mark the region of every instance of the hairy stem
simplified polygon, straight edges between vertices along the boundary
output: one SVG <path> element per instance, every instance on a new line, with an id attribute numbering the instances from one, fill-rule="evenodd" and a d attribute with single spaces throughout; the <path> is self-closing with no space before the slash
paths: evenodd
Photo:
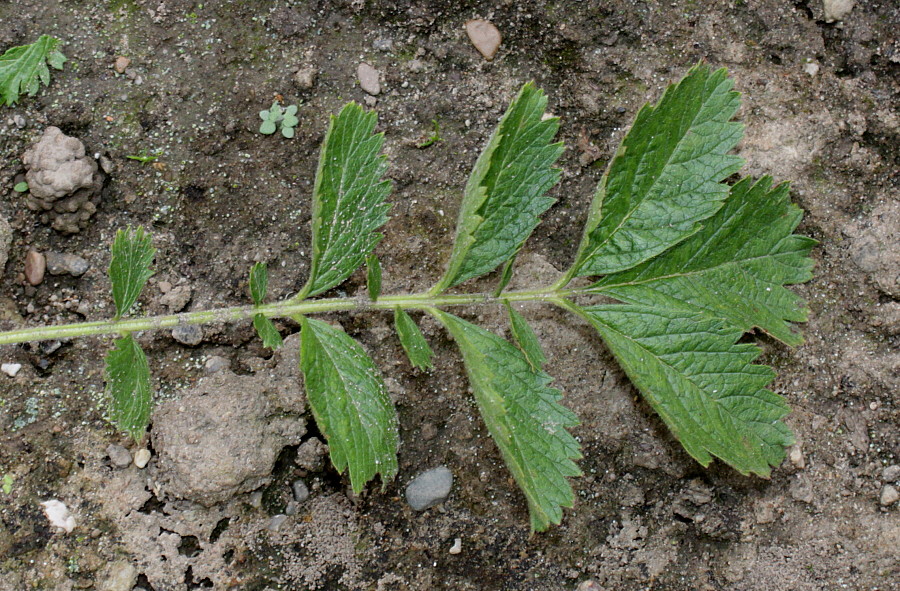
<path id="1" fill-rule="evenodd" d="M 287 317 L 343 311 L 392 310 L 397 308 L 418 310 L 439 307 L 496 304 L 506 301 L 515 302 L 541 301 L 554 302 L 578 294 L 580 290 L 544 288 L 532 290 L 503 293 L 497 296 L 489 293 L 433 295 L 425 293 L 382 296 L 377 301 L 361 298 L 332 298 L 304 301 L 289 299 L 281 302 L 256 306 L 250 305 L 158 316 L 107 320 L 68 324 L 31 327 L 0 333 L 0 345 L 107 334 L 126 334 L 131 332 L 169 328 L 182 324 L 207 324 L 219 322 L 233 322 L 252 319 L 257 313 L 267 317 Z"/>

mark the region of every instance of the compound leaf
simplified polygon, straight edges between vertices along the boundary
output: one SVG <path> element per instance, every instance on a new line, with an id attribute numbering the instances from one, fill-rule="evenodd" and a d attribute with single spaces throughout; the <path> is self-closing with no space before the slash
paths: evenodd
<path id="1" fill-rule="evenodd" d="M 721 210 L 706 222 L 705 227 L 685 241 L 663 255 L 624 272 L 606 276 L 594 285 L 597 291 L 626 302 L 661 307 L 687 307 L 722 319 L 745 332 L 757 326 L 786 344 L 799 345 L 803 336 L 792 330 L 790 323 L 807 321 L 808 310 L 803 299 L 783 286 L 811 280 L 813 263 L 808 255 L 816 240 L 792 234 L 802 218 L 802 211 L 789 202 L 789 185 L 782 184 L 772 188 L 772 178 L 765 177 L 755 184 L 747 177 L 732 187 L 730 196 Z"/>
<path id="2" fill-rule="evenodd" d="M 128 313 L 138 298 L 146 282 L 153 273 L 150 267 L 156 251 L 151 244 L 151 238 L 149 234 L 145 234 L 143 227 L 133 229 L 129 226 L 126 230 L 118 230 L 112 246 L 112 255 L 108 272 L 111 280 L 113 297 L 117 311 L 116 319 Z"/>
<path id="3" fill-rule="evenodd" d="M 795 442 L 791 432 L 781 420 L 790 410 L 781 397 L 765 388 L 775 375 L 769 367 L 752 364 L 760 350 L 753 344 L 735 344 L 744 332 L 719 319 L 687 310 L 627 304 L 614 304 L 581 309 L 598 331 L 631 380 L 676 436 L 690 455 L 706 467 L 715 455 L 743 474 L 751 473 L 768 478 L 772 467 L 780 464 L 785 455 L 785 447 Z"/>
<path id="4" fill-rule="evenodd" d="M 433 368 L 432 360 L 433 352 L 421 332 L 418 326 L 412 318 L 405 311 L 400 308 L 395 308 L 395 328 L 402 346 L 408 357 L 412 365 L 418 369 L 423 370 Z"/>
<path id="5" fill-rule="evenodd" d="M 560 391 L 549 387 L 551 379 L 545 372 L 533 368 L 518 349 L 500 337 L 450 314 L 433 309 L 434 314 L 448 330 L 459 346 L 480 412 L 509 469 L 528 502 L 532 531 L 543 531 L 551 524 L 558 524 L 562 516 L 562 507 L 571 507 L 575 498 L 567 477 L 580 476 L 580 472 L 573 460 L 581 457 L 579 445 L 566 429 L 579 424 L 574 414 L 559 404 Z"/>
<path id="6" fill-rule="evenodd" d="M 251 268 L 249 280 L 249 287 L 252 299 L 255 305 L 260 306 L 264 301 L 267 293 L 268 281 L 267 264 L 260 262 L 256 262 Z"/>
<path id="7" fill-rule="evenodd" d="M 114 348 L 106 355 L 107 390 L 110 403 L 110 418 L 116 427 L 127 433 L 136 441 L 140 440 L 149 424 L 152 395 L 150 384 L 150 373 L 145 354 L 131 334 L 115 340 Z"/>
<path id="8" fill-rule="evenodd" d="M 367 279 L 367 289 L 369 297 L 372 301 L 377 301 L 381 294 L 382 282 L 382 269 L 378 257 L 370 253 L 366 259 Z"/>
<path id="9" fill-rule="evenodd" d="M 447 271 L 431 293 L 438 293 L 474 277 L 491 271 L 514 255 L 540 221 L 539 217 L 555 202 L 544 194 L 559 180 L 559 170 L 552 167 L 563 151 L 562 143 L 551 143 L 558 129 L 558 118 L 543 119 L 547 98 L 532 82 L 524 85 L 516 99 L 512 102 L 476 163 L 466 186 L 457 225 L 455 241 Z"/>
<path id="10" fill-rule="evenodd" d="M 333 465 L 341 473 L 348 467 L 352 490 L 358 495 L 366 483 L 380 473 L 384 484 L 396 475 L 398 468 L 397 458 L 398 438 L 397 416 L 376 366 L 360 345 L 344 332 L 318 320 L 301 317 L 300 365 L 310 406 L 319 428 L 327 440 Z"/>
<path id="11" fill-rule="evenodd" d="M 738 156 L 727 154 L 743 136 L 743 125 L 730 121 L 739 106 L 739 94 L 731 90 L 733 85 L 724 69 L 713 72 L 705 65 L 697 65 L 678 83 L 669 87 L 656 106 L 644 105 L 597 188 L 576 261 L 569 275 L 580 276 L 601 275 L 628 269 L 661 253 L 699 230 L 702 221 L 715 214 L 728 194 L 728 186 L 720 182 L 740 168 L 742 161 Z"/>
<path id="12" fill-rule="evenodd" d="M 270 349 L 275 350 L 282 346 L 283 342 L 282 337 L 270 319 L 262 314 L 255 314 L 253 317 L 253 325 L 264 346 Z"/>
<path id="13" fill-rule="evenodd" d="M 385 157 L 379 153 L 383 142 L 383 133 L 373 134 L 378 116 L 373 112 L 367 112 L 357 104 L 351 102 L 344 107 L 337 117 L 333 117 L 322 146 L 313 194 L 312 217 L 312 260 L 309 280 L 299 295 L 301 299 L 319 294 L 341 283 L 360 266 L 382 237 L 376 230 L 386 222 L 389 207 L 385 200 L 390 191 L 390 182 L 380 180 L 387 167 Z"/>
<path id="14" fill-rule="evenodd" d="M 62 69 L 66 59 L 63 54 L 55 50 L 59 40 L 51 36 L 41 35 L 37 41 L 31 44 L 10 48 L 0 57 L 0 105 L 11 105 L 17 102 L 20 93 L 26 93 L 30 96 L 34 96 L 40 88 L 40 84 L 48 85 L 50 81 L 50 74 L 47 64 L 56 69 Z"/>
<path id="15" fill-rule="evenodd" d="M 547 361 L 536 335 L 526 319 L 511 306 L 507 300 L 506 305 L 509 314 L 511 330 L 514 340 L 519 348 L 524 354 L 526 359 L 533 369 L 540 370 Z"/>

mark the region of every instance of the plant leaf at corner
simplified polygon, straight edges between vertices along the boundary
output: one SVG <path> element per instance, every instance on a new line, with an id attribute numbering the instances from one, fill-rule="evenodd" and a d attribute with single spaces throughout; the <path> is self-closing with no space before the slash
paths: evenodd
<path id="1" fill-rule="evenodd" d="M 125 230 L 118 230 L 112 246 L 112 254 L 109 270 L 109 275 L 112 286 L 112 293 L 116 308 L 116 319 L 128 313 L 138 298 L 146 282 L 153 273 L 150 267 L 156 251 L 152 246 L 150 235 L 145 233 L 142 227 L 134 229 L 130 227 Z"/>
<path id="2" fill-rule="evenodd" d="M 532 367 L 519 349 L 497 335 L 444 312 L 432 310 L 432 314 L 445 326 L 459 346 L 474 395 L 481 414 L 509 469 L 528 502 L 532 531 L 542 531 L 562 520 L 562 507 L 572 507 L 575 496 L 567 479 L 582 474 L 573 460 L 581 458 L 579 444 L 566 429 L 578 425 L 577 416 L 557 402 L 562 396 L 558 390 L 549 387 L 550 376 Z"/>
<path id="3" fill-rule="evenodd" d="M 397 458 L 398 438 L 397 416 L 375 364 L 358 343 L 344 332 L 321 321 L 301 316 L 301 336 L 300 361 L 307 397 L 317 425 L 326 438 L 332 462 L 339 473 L 348 468 L 353 491 L 358 495 L 367 482 L 380 473 L 384 485 L 396 475 L 398 468 Z"/>
<path id="4" fill-rule="evenodd" d="M 116 427 L 127 433 L 136 441 L 141 439 L 149 423 L 152 398 L 149 367 L 145 355 L 131 334 L 116 340 L 113 348 L 105 357 L 110 419 Z"/>
<path id="5" fill-rule="evenodd" d="M 16 104 L 21 92 L 33 96 L 38 92 L 41 83 L 48 85 L 50 81 L 50 73 L 47 64 L 56 69 L 61 70 L 66 60 L 65 56 L 55 49 L 60 41 L 52 36 L 41 35 L 37 41 L 31 44 L 10 48 L 0 57 L 0 106 Z"/>
<path id="6" fill-rule="evenodd" d="M 377 120 L 376 113 L 366 111 L 356 103 L 349 103 L 332 120 L 321 149 L 313 194 L 312 221 L 312 258 L 309 280 L 298 296 L 300 299 L 317 295 L 341 283 L 360 266 L 382 237 L 377 231 L 387 220 L 388 205 L 385 200 L 390 191 L 390 182 L 380 180 L 387 167 L 384 156 L 380 154 L 384 134 L 373 133 Z"/>

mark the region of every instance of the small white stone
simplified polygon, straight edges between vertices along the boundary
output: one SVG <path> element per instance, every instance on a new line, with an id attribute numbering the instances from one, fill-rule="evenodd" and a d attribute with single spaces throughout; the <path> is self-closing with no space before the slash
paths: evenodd
<path id="1" fill-rule="evenodd" d="M 498 29 L 491 22 L 481 19 L 475 19 L 465 22 L 465 28 L 466 32 L 470 40 L 475 47 L 484 58 L 490 61 L 494 58 L 499 48 L 502 41 L 502 37 Z"/>
<path id="2" fill-rule="evenodd" d="M 359 64 L 357 73 L 361 89 L 370 95 L 375 96 L 381 92 L 380 81 L 380 75 L 377 69 L 364 62 Z"/>
<path id="3" fill-rule="evenodd" d="M 900 500 L 900 492 L 895 487 L 890 485 L 883 486 L 880 496 L 880 504 L 886 507 L 891 505 Z"/>
<path id="4" fill-rule="evenodd" d="M 799 444 L 795 444 L 790 448 L 789 457 L 791 463 L 799 469 L 805 468 L 805 459 Z"/>
<path id="5" fill-rule="evenodd" d="M 20 370 L 23 365 L 16 363 L 3 363 L 0 367 L 0 371 L 11 377 L 15 377 Z"/>
<path id="6" fill-rule="evenodd" d="M 75 521 L 65 504 L 58 500 L 54 499 L 40 503 L 46 516 L 52 525 L 64 529 L 67 533 L 71 533 L 75 527 Z"/>
<path id="7" fill-rule="evenodd" d="M 817 63 L 813 62 L 809 62 L 804 65 L 804 70 L 807 74 L 811 76 L 815 76 L 818 74 L 820 67 Z"/>
<path id="8" fill-rule="evenodd" d="M 462 542 L 461 538 L 457 537 L 448 552 L 454 555 L 462 553 Z"/>
<path id="9" fill-rule="evenodd" d="M 149 450 L 143 448 L 134 453 L 134 464 L 137 468 L 142 469 L 146 467 L 149 462 L 151 458 L 151 454 Z"/>
<path id="10" fill-rule="evenodd" d="M 829 23 L 841 20 L 847 15 L 848 15 L 855 5 L 855 0 L 823 0 L 824 15 L 827 23 Z"/>

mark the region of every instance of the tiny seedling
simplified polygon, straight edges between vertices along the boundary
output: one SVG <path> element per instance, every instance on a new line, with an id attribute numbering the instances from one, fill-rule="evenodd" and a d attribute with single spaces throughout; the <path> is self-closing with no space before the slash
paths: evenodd
<path id="1" fill-rule="evenodd" d="M 12 492 L 14 481 L 14 477 L 10 474 L 6 473 L 3 477 L 0 485 L 4 494 L 8 495 Z"/>
<path id="2" fill-rule="evenodd" d="M 283 109 L 277 101 L 272 103 L 271 109 L 260 111 L 259 116 L 263 121 L 259 129 L 260 133 L 268 135 L 272 134 L 280 128 L 281 132 L 284 137 L 289 139 L 294 137 L 295 131 L 294 129 L 299 121 L 296 115 L 298 109 L 296 105 L 291 105 Z"/>
<path id="3" fill-rule="evenodd" d="M 438 142 L 443 141 L 440 135 L 440 127 L 439 123 L 437 119 L 432 119 L 432 131 L 431 135 L 417 143 L 416 146 L 417 148 L 422 149 L 426 148 Z"/>
<path id="4" fill-rule="evenodd" d="M 27 182 L 23 181 L 14 185 L 13 190 L 16 192 L 20 193 L 24 193 L 28 191 L 29 190 L 29 186 Z"/>
<path id="5" fill-rule="evenodd" d="M 0 58 L 0 104 L 13 105 L 18 101 L 20 93 L 26 93 L 30 96 L 34 96 L 38 91 L 42 82 L 45 86 L 50 84 L 50 73 L 47 64 L 60 71 L 67 59 L 62 53 L 56 50 L 59 40 L 47 35 L 41 35 L 37 41 L 31 44 L 9 48 Z"/>
<path id="6" fill-rule="evenodd" d="M 785 287 L 811 279 L 813 239 L 793 234 L 803 213 L 790 202 L 787 185 L 745 178 L 730 186 L 722 182 L 741 168 L 743 160 L 729 153 L 744 134 L 742 125 L 732 121 L 740 100 L 725 72 L 698 65 L 664 93 L 658 104 L 643 106 L 597 187 L 572 264 L 554 284 L 507 291 L 517 253 L 554 200 L 546 194 L 561 177 L 554 165 L 564 148 L 554 141 L 559 120 L 545 117 L 546 97 L 531 83 L 525 85 L 510 106 L 476 162 L 463 194 L 454 244 L 443 276 L 427 292 L 383 296 L 381 265 L 372 253 L 387 219 L 389 184 L 375 114 L 351 102 L 333 117 L 323 143 L 312 198 L 312 257 L 308 279 L 297 295 L 276 303 L 265 303 L 269 272 L 263 263 L 252 266 L 249 283 L 252 305 L 155 317 L 128 316 L 151 272 L 154 250 L 143 228 L 120 230 L 114 239 L 109 271 L 116 314 L 111 320 L 68 325 L 31 327 L 0 334 L 0 344 L 103 334 L 118 335 L 105 361 L 111 416 L 115 425 L 136 439 L 143 437 L 152 413 L 151 378 L 147 359 L 134 333 L 192 323 L 251 321 L 267 348 L 281 346 L 281 335 L 271 318 L 294 318 L 300 325 L 300 368 L 309 405 L 338 472 L 348 471 L 351 488 L 357 493 L 378 474 L 384 484 L 398 474 L 398 418 L 378 368 L 361 345 L 339 327 L 312 317 L 319 313 L 355 310 L 392 313 L 400 345 L 416 369 L 432 370 L 432 351 L 411 312 L 430 315 L 447 331 L 460 350 L 477 407 L 501 455 L 527 502 L 534 532 L 560 522 L 563 508 L 573 506 L 574 494 L 569 479 L 579 475 L 580 445 L 570 431 L 579 425 L 576 416 L 561 404 L 562 393 L 553 387 L 538 337 L 518 307 L 525 302 L 556 305 L 595 329 L 632 382 L 693 458 L 706 467 L 716 456 L 742 474 L 768 476 L 795 438 L 781 419 L 790 411 L 785 401 L 766 387 L 775 376 L 770 368 L 754 364 L 760 349 L 741 338 L 755 328 L 792 347 L 803 341 L 792 325 L 807 320 L 806 302 Z M 503 306 L 509 317 L 511 341 L 446 311 L 451 307 Z M 363 264 L 367 267 L 368 297 L 316 297 L 338 286 Z M 485 292 L 450 292 L 454 287 L 499 269 L 496 286 Z"/>
<path id="7" fill-rule="evenodd" d="M 158 151 L 151 153 L 145 147 L 138 154 L 126 155 L 126 158 L 132 160 L 140 162 L 144 164 L 154 162 L 162 155 L 162 151 Z"/>

